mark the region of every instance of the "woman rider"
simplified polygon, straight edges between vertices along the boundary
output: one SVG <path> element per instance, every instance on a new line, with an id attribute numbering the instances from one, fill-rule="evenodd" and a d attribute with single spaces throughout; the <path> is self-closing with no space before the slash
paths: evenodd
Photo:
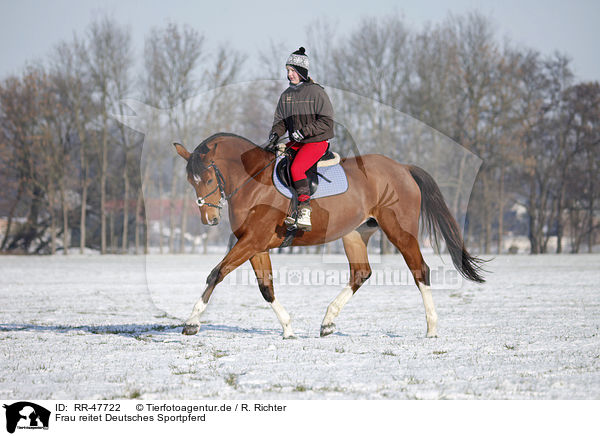
<path id="1" fill-rule="evenodd" d="M 323 87 L 317 84 L 308 76 L 309 62 L 303 46 L 289 56 L 286 63 L 287 74 L 290 84 L 288 88 L 281 94 L 274 116 L 274 121 L 266 148 L 269 151 L 276 151 L 278 139 L 287 131 L 291 140 L 285 145 L 295 151 L 290 170 L 293 183 L 298 195 L 298 212 L 297 227 L 308 232 L 311 228 L 310 189 L 306 173 L 327 151 L 329 139 L 333 138 L 333 109 L 330 101 Z M 286 218 L 286 224 L 291 225 L 297 220 L 290 216 Z"/>

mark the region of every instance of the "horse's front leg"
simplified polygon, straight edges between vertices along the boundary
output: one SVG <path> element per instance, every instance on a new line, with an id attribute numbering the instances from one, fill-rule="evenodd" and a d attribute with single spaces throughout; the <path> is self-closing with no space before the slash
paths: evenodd
<path id="1" fill-rule="evenodd" d="M 185 322 L 182 333 L 186 335 L 194 335 L 199 331 L 201 314 L 205 311 L 212 293 L 217 284 L 223 280 L 225 276 L 251 258 L 256 252 L 248 238 L 242 238 L 236 243 L 222 261 L 212 270 L 207 279 L 207 286 L 200 300 L 195 304 L 190 316 Z"/>

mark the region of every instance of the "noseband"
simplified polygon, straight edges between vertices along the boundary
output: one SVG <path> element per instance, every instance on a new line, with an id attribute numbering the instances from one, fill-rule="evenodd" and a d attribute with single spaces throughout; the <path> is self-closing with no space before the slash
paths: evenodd
<path id="1" fill-rule="evenodd" d="M 217 181 L 217 186 L 208 194 L 203 197 L 197 197 L 196 202 L 197 206 L 206 206 L 213 207 L 218 209 L 222 209 L 223 205 L 229 199 L 225 193 L 225 181 L 223 176 L 219 169 L 214 162 L 210 162 L 212 163 L 206 167 L 205 171 L 212 167 L 214 169 Z M 215 204 L 206 202 L 206 199 L 216 192 L 218 190 L 220 191 L 221 197 L 218 204 Z"/>

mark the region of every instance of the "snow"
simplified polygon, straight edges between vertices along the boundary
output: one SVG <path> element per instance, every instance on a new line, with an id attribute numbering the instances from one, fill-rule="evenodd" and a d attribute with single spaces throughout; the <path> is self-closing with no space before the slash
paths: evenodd
<path id="1" fill-rule="evenodd" d="M 292 325 L 299 339 L 283 340 L 276 316 L 250 279 L 253 275 L 248 262 L 215 289 L 198 336 L 182 336 L 180 326 L 204 288 L 204 280 L 221 255 L 205 255 L 95 256 L 77 255 L 45 257 L 2 256 L 0 280 L 0 398 L 15 399 L 329 399 L 600 399 L 600 255 L 498 256 L 487 265 L 487 283 L 482 285 L 457 279 L 448 259 L 426 254 L 431 269 L 440 272 L 432 292 L 439 319 L 439 339 L 425 339 L 425 314 L 419 291 L 408 278 L 406 265 L 400 256 L 374 256 L 372 268 L 379 274 L 360 289 L 336 319 L 337 333 L 321 339 L 318 332 L 327 306 L 344 287 L 348 268 L 342 256 L 302 255 L 273 255 L 277 298 L 292 316 Z"/>

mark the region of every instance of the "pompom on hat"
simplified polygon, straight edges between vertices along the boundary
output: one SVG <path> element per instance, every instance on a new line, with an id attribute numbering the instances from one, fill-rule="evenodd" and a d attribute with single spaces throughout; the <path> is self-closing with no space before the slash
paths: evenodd
<path id="1" fill-rule="evenodd" d="M 304 81 L 308 80 L 309 61 L 308 57 L 305 53 L 305 47 L 301 47 L 291 54 L 287 59 L 286 66 L 290 66 L 294 68 L 294 69 Z"/>

